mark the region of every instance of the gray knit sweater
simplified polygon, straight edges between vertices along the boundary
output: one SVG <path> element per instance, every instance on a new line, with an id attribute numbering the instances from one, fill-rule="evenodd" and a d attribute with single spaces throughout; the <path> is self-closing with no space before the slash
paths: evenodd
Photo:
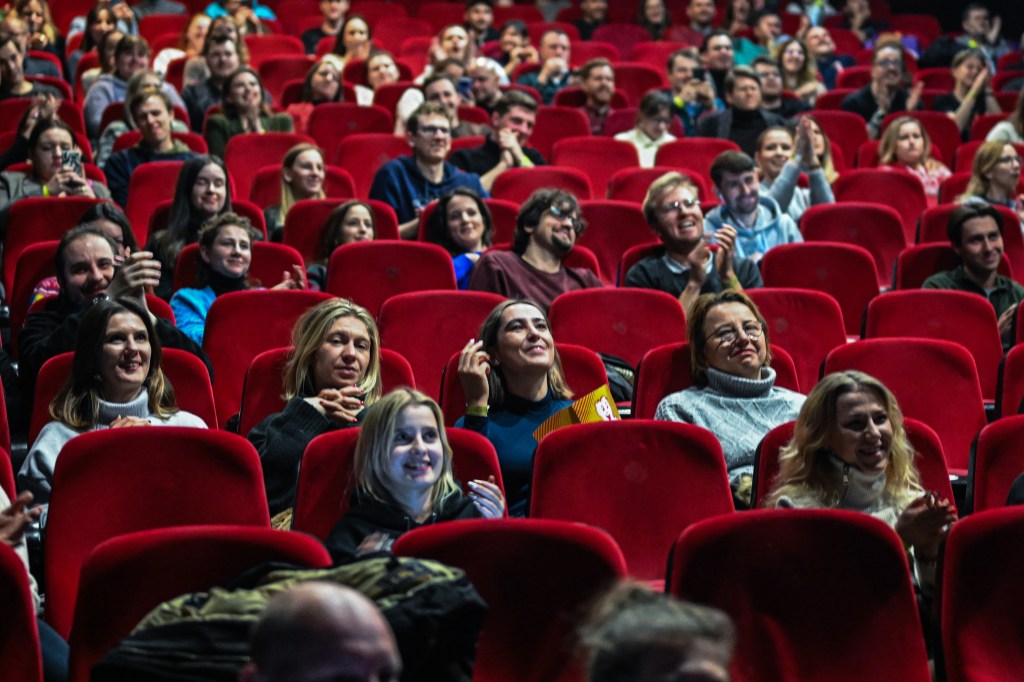
<path id="1" fill-rule="evenodd" d="M 86 431 L 104 429 L 118 416 L 132 416 L 146 419 L 155 425 L 178 426 L 201 428 L 208 427 L 200 417 L 185 411 L 178 411 L 164 420 L 150 412 L 148 390 L 144 388 L 135 399 L 126 403 L 114 403 L 99 400 L 99 411 L 95 426 L 91 429 L 74 429 L 59 421 L 51 421 L 43 427 L 18 474 L 18 489 L 31 491 L 34 497 L 33 504 L 48 504 L 56 461 L 63 446 L 74 437 Z"/>
<path id="2" fill-rule="evenodd" d="M 690 423 L 709 429 L 717 437 L 722 446 L 731 483 L 735 483 L 742 474 L 752 475 L 755 450 L 761 439 L 773 428 L 796 418 L 806 396 L 774 386 L 775 371 L 769 367 L 761 368 L 761 379 L 751 380 L 708 367 L 708 385 L 703 388 L 691 387 L 663 398 L 657 409 L 654 419 Z"/>

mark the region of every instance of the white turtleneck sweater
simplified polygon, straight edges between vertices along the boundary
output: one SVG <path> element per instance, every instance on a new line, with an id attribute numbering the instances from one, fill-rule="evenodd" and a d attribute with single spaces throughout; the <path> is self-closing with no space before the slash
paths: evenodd
<path id="1" fill-rule="evenodd" d="M 34 497 L 33 504 L 48 504 L 54 469 L 60 451 L 69 440 L 85 431 L 106 429 L 113 420 L 122 416 L 131 416 L 145 419 L 156 425 L 179 426 L 202 428 L 208 427 L 200 417 L 185 411 L 179 411 L 164 419 L 150 412 L 148 390 L 144 388 L 135 399 L 126 403 L 114 403 L 100 400 L 96 425 L 90 429 L 74 429 L 58 421 L 52 421 L 45 425 L 39 434 L 18 474 L 18 489 L 31 491 Z"/>

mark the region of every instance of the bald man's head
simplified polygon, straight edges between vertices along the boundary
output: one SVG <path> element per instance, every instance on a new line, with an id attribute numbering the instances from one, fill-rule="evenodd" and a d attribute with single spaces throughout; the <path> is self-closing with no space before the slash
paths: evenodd
<path id="1" fill-rule="evenodd" d="M 374 603 L 356 590 L 335 584 L 313 582 L 299 585 L 272 598 L 253 632 L 251 647 L 253 662 L 241 672 L 241 682 L 313 682 L 343 680 L 347 682 L 391 682 L 398 681 L 401 665 L 396 642 L 390 627 Z"/>

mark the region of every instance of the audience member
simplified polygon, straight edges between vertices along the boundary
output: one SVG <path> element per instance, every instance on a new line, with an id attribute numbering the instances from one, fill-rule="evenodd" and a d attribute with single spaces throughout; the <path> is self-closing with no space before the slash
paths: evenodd
<path id="1" fill-rule="evenodd" d="M 1024 299 L 1024 286 L 998 273 L 1004 250 L 1003 236 L 1004 222 L 999 212 L 991 206 L 975 203 L 959 206 L 949 217 L 947 232 L 950 242 L 960 259 L 960 264 L 953 270 L 936 273 L 927 279 L 922 286 L 926 289 L 947 289 L 970 292 L 983 296 L 992 304 L 998 318 L 998 327 L 1006 350 L 1014 344 L 1014 316 L 1019 303 Z M 1008 229 L 1018 229 L 1016 225 L 1011 225 Z"/>
<path id="2" fill-rule="evenodd" d="M 688 22 L 684 26 L 673 29 L 673 38 L 692 45 L 700 45 L 714 30 L 713 22 L 717 12 L 714 0 L 689 0 L 686 12 Z"/>
<path id="3" fill-rule="evenodd" d="M 187 13 L 186 7 L 181 3 L 174 0 L 140 0 L 131 7 L 131 11 L 140 19 L 145 16 L 157 14 L 174 14 L 178 15 Z"/>
<path id="4" fill-rule="evenodd" d="M 338 36 L 350 6 L 349 0 L 319 0 L 319 10 L 322 16 L 322 20 L 320 24 L 303 32 L 301 38 L 306 54 L 311 55 L 316 54 L 319 42 L 325 38 Z"/>
<path id="5" fill-rule="evenodd" d="M 202 132 L 206 113 L 213 106 L 221 103 L 223 84 L 231 74 L 235 73 L 243 63 L 237 49 L 237 43 L 226 35 L 213 32 L 212 27 L 203 46 L 202 56 L 205 60 L 210 75 L 205 81 L 187 86 L 183 93 L 193 132 Z"/>
<path id="6" fill-rule="evenodd" d="M 109 2 L 100 0 L 89 11 L 86 17 L 85 26 L 79 46 L 67 56 L 67 75 L 70 80 L 75 78 L 78 72 L 78 65 L 83 55 L 97 51 L 97 47 L 106 33 L 115 29 L 117 20 Z M 0 23 L 0 33 L 4 27 Z"/>
<path id="7" fill-rule="evenodd" d="M 1020 181 L 1022 160 L 1014 145 L 997 141 L 983 143 L 976 151 L 972 166 L 972 176 L 960 201 L 965 202 L 1002 205 L 1013 210 L 1024 220 L 1024 197 L 1020 190 Z"/>
<path id="8" fill-rule="evenodd" d="M 495 292 L 509 298 L 521 298 L 535 300 L 545 311 L 559 294 L 573 290 L 601 287 L 602 283 L 596 273 L 584 268 L 568 268 L 562 262 L 571 251 L 584 228 L 576 197 L 558 189 L 542 189 L 535 192 L 521 206 L 517 219 L 517 226 L 511 251 L 490 251 L 482 255 L 469 282 L 469 289 Z"/>
<path id="9" fill-rule="evenodd" d="M 587 62 L 579 69 L 580 88 L 586 99 L 581 109 L 587 115 L 590 125 L 592 135 L 603 135 L 605 122 L 608 115 L 612 110 L 611 104 L 615 91 L 615 74 L 614 69 L 609 61 L 603 58 L 597 58 Z"/>
<path id="10" fill-rule="evenodd" d="M 100 126 L 104 110 L 111 104 L 124 102 L 126 95 L 129 81 L 134 74 L 147 68 L 150 55 L 149 47 L 144 39 L 132 36 L 126 36 L 119 41 L 115 50 L 115 69 L 113 73 L 100 75 L 90 88 L 83 104 L 83 112 L 90 140 L 98 140 L 101 131 Z M 167 95 L 174 106 L 184 106 L 184 102 L 171 84 L 165 83 L 160 87 Z"/>
<path id="11" fill-rule="evenodd" d="M 771 429 L 796 418 L 804 401 L 803 395 L 775 386 L 775 371 L 770 368 L 771 354 L 767 323 L 754 302 L 742 292 L 728 290 L 701 295 L 689 309 L 687 326 L 693 386 L 667 396 L 658 406 L 654 419 L 695 424 L 712 431 L 722 445 L 734 498 L 738 508 L 749 508 L 752 503 L 752 479 L 755 455 L 760 441 Z"/>
<path id="12" fill-rule="evenodd" d="M 758 149 L 755 158 L 762 189 L 768 192 L 793 221 L 798 223 L 803 214 L 810 206 L 835 203 L 835 199 L 830 183 L 814 150 L 812 129 L 814 125 L 809 119 L 801 119 L 797 125 L 795 138 L 789 127 L 773 127 L 764 131 L 758 138 Z M 808 179 L 808 188 L 798 187 L 798 181 L 802 172 Z"/>
<path id="13" fill-rule="evenodd" d="M 526 24 L 522 21 L 513 19 L 506 22 L 501 28 L 497 51 L 488 54 L 501 64 L 509 78 L 513 76 L 518 66 L 530 62 L 540 61 L 539 53 L 530 42 L 529 34 Z"/>
<path id="14" fill-rule="evenodd" d="M 801 113 L 809 110 L 810 106 L 801 99 L 785 96 L 782 75 L 777 63 L 768 56 L 759 56 L 753 60 L 752 68 L 761 80 L 761 107 L 767 112 L 775 114 L 785 120 L 792 119 Z"/>
<path id="15" fill-rule="evenodd" d="M 365 60 L 366 74 L 366 86 L 357 83 L 355 87 L 358 104 L 367 106 L 373 103 L 375 91 L 383 85 L 398 82 L 400 77 L 400 73 L 396 62 L 391 54 L 385 51 L 375 51 Z"/>
<path id="16" fill-rule="evenodd" d="M 452 122 L 452 138 L 485 136 L 492 131 L 488 125 L 460 120 L 459 108 L 463 103 L 462 98 L 456 87 L 456 79 L 444 72 L 436 69 L 435 64 L 435 71 L 423 81 L 422 90 L 410 87 L 403 95 L 396 107 L 399 117 L 396 126 L 396 135 L 404 135 L 405 131 L 404 121 L 402 117 L 403 112 L 410 113 L 425 101 L 438 103 L 443 106 Z"/>
<path id="17" fill-rule="evenodd" d="M 473 42 L 477 48 L 481 47 L 484 43 L 498 40 L 500 36 L 498 30 L 494 27 L 493 0 L 467 0 L 463 17 L 464 21 L 464 27 L 469 33 Z"/>
<path id="18" fill-rule="evenodd" d="M 198 155 L 187 160 L 180 170 L 166 226 L 150 234 L 147 247 L 162 264 L 160 282 L 155 293 L 167 301 L 173 292 L 173 275 L 178 256 L 185 246 L 197 241 L 200 228 L 208 220 L 216 215 L 231 210 L 231 191 L 225 164 L 217 157 Z"/>
<path id="19" fill-rule="evenodd" d="M 490 135 L 484 144 L 478 147 L 458 150 L 451 155 L 450 162 L 461 170 L 479 175 L 483 187 L 489 191 L 497 177 L 509 168 L 545 165 L 545 161 L 538 151 L 527 146 L 534 127 L 537 109 L 537 103 L 532 97 L 520 91 L 512 90 L 501 96 L 494 108 Z"/>
<path id="20" fill-rule="evenodd" d="M 716 232 L 728 224 L 737 230 L 735 257 L 748 258 L 759 263 L 766 251 L 780 244 L 804 241 L 793 219 L 781 210 L 775 200 L 769 196 L 759 194 L 760 184 L 754 161 L 743 152 L 725 151 L 717 157 L 711 167 L 711 176 L 723 203 L 710 211 L 706 218 L 706 225 Z"/>
<path id="21" fill-rule="evenodd" d="M 528 515 L 534 453 L 538 445 L 533 432 L 551 416 L 570 405 L 573 394 L 566 381 L 544 308 L 529 299 L 511 299 L 497 305 L 482 323 L 477 339 L 471 339 L 461 351 L 458 368 L 466 399 L 465 415 L 457 421 L 456 426 L 476 431 L 490 440 L 498 456 L 510 516 Z"/>
<path id="22" fill-rule="evenodd" d="M 505 497 L 493 478 L 468 481 L 469 495 L 463 494 L 452 470 L 452 451 L 447 439 L 442 411 L 436 402 L 421 392 L 403 387 L 389 393 L 369 407 L 356 445 L 353 475 L 355 486 L 349 508 L 331 531 L 325 543 L 336 563 L 373 553 L 390 551 L 393 542 L 404 533 L 420 527 L 453 520 L 472 518 L 503 518 L 505 509 Z"/>
<path id="23" fill-rule="evenodd" d="M 649 91 L 644 95 L 637 110 L 635 128 L 616 134 L 615 139 L 633 144 L 637 150 L 641 167 L 650 168 L 655 166 L 655 159 L 658 149 L 663 145 L 677 138 L 668 132 L 673 118 L 672 101 L 665 93 L 658 91 Z"/>
<path id="24" fill-rule="evenodd" d="M 363 421 L 367 408 L 381 397 L 380 337 L 372 315 L 363 308 L 345 299 L 331 298 L 311 308 L 299 318 L 292 331 L 293 350 L 284 368 L 283 381 L 283 397 L 287 401 L 283 411 L 268 416 L 250 431 L 248 438 L 260 455 L 270 512 L 274 516 L 289 509 L 294 505 L 299 469 L 304 451 L 311 440 L 324 433 L 357 425 Z"/>
<path id="25" fill-rule="evenodd" d="M 629 682 L 661 680 L 690 680 L 694 682 L 730 682 L 729 663 L 735 643 L 735 631 L 729 616 L 716 609 L 682 601 L 638 583 L 624 581 L 601 597 L 581 627 L 580 638 L 587 655 L 587 682 Z"/>
<path id="26" fill-rule="evenodd" d="M 797 95 L 808 105 L 813 105 L 818 96 L 826 91 L 825 85 L 819 80 L 816 61 L 809 53 L 807 46 L 800 40 L 796 38 L 790 38 L 779 44 L 774 56 L 777 63 L 781 66 L 783 86 Z"/>
<path id="27" fill-rule="evenodd" d="M 311 290 L 326 290 L 327 268 L 330 257 L 337 248 L 348 243 L 360 241 L 369 241 L 375 239 L 375 218 L 372 208 L 364 202 L 356 200 L 349 200 L 340 205 L 332 211 L 323 228 L 319 247 L 314 260 L 307 268 L 307 280 Z"/>
<path id="28" fill-rule="evenodd" d="M 813 154 L 824 173 L 827 182 L 831 185 L 838 176 L 833 157 L 831 139 L 823 133 L 821 128 L 814 116 L 810 114 L 806 114 L 800 119 L 809 121 L 809 130 Z M 806 164 L 813 167 L 814 161 L 808 160 Z"/>
<path id="29" fill-rule="evenodd" d="M 753 9 L 751 0 L 728 0 L 726 4 L 724 18 L 721 28 L 727 31 L 730 35 L 734 37 L 747 32 L 751 27 L 752 15 Z"/>
<path id="30" fill-rule="evenodd" d="M 780 453 L 779 472 L 765 506 L 785 508 L 836 508 L 867 513 L 893 527 L 911 556 L 915 577 L 927 594 L 934 585 L 935 571 L 940 546 L 949 526 L 957 519 L 953 502 L 923 490 L 914 460 L 914 453 L 906 435 L 902 413 L 893 394 L 877 379 L 858 371 L 846 371 L 827 375 L 811 391 L 796 421 L 795 437 Z"/>
<path id="31" fill-rule="evenodd" d="M 472 95 L 475 106 L 482 108 L 489 114 L 493 113 L 495 107 L 502 94 L 501 85 L 508 85 L 508 77 L 500 64 L 493 59 L 480 56 L 468 65 L 467 75 L 472 81 Z"/>
<path id="32" fill-rule="evenodd" d="M 963 33 L 955 38 L 956 42 L 965 48 L 976 49 L 981 51 L 985 58 L 988 69 L 991 73 L 995 73 L 997 60 L 1014 49 L 1008 41 L 1001 37 L 1002 22 L 999 16 L 992 18 L 988 8 L 981 3 L 970 2 L 963 9 L 961 26 Z"/>
<path id="33" fill-rule="evenodd" d="M 339 56 L 342 68 L 351 60 L 365 60 L 369 59 L 373 50 L 372 39 L 372 31 L 367 21 L 361 15 L 349 15 L 342 24 L 335 43 L 333 54 Z"/>
<path id="34" fill-rule="evenodd" d="M 222 113 L 211 114 L 206 121 L 205 137 L 211 155 L 223 157 L 229 140 L 236 135 L 248 133 L 253 134 L 262 134 L 266 132 L 292 132 L 293 122 L 289 115 L 282 113 L 274 113 L 265 99 L 263 85 L 257 72 L 250 67 L 242 67 L 227 78 L 222 85 Z"/>
<path id="35" fill-rule="evenodd" d="M 61 99 L 61 93 L 51 86 L 42 83 L 26 80 L 23 68 L 23 56 L 14 40 L 9 38 L 0 38 L 0 101 L 16 98 L 33 98 L 39 95 L 46 95 Z"/>
<path id="36" fill-rule="evenodd" d="M 468 187 L 484 197 L 489 196 L 481 184 L 478 174 L 462 172 L 445 160 L 451 147 L 451 121 L 443 105 L 433 102 L 425 102 L 408 118 L 406 138 L 412 149 L 412 154 L 389 161 L 378 170 L 369 193 L 370 198 L 386 202 L 395 209 L 400 225 L 400 232 L 403 238 L 413 239 L 417 231 L 419 214 L 428 203 L 456 187 Z"/>
<path id="37" fill-rule="evenodd" d="M 889 112 L 910 111 L 917 109 L 924 83 L 920 82 L 908 92 L 903 84 L 906 77 L 902 45 L 898 42 L 881 42 L 873 49 L 871 82 L 843 99 L 841 106 L 842 110 L 858 114 L 867 122 L 869 135 L 873 140 L 880 136 L 882 121 Z"/>
<path id="38" fill-rule="evenodd" d="M 697 188 L 689 177 L 677 172 L 670 172 L 655 180 L 648 190 L 643 205 L 644 217 L 663 247 L 655 253 L 640 260 L 627 271 L 624 281 L 625 286 L 663 291 L 677 297 L 684 311 L 688 310 L 701 294 L 718 293 L 727 288 L 739 291 L 763 286 L 758 267 L 750 260 L 734 257 L 735 229 L 725 225 L 713 236 L 704 233 L 704 217 L 701 210 Z"/>
<path id="39" fill-rule="evenodd" d="M 865 45 L 869 45 L 874 42 L 885 32 L 891 29 L 889 22 L 872 18 L 872 10 L 870 0 L 847 0 L 843 9 L 843 19 L 837 27 L 852 31 L 857 38 Z"/>
<path id="40" fill-rule="evenodd" d="M 82 316 L 74 347 L 75 354 L 70 377 L 49 406 L 54 420 L 43 426 L 18 475 L 19 488 L 29 490 L 37 503 L 48 504 L 51 492 L 54 468 L 62 447 L 76 435 L 100 428 L 116 428 L 161 425 L 205 428 L 206 424 L 198 417 L 177 407 L 174 391 L 161 370 L 162 347 L 159 334 L 152 321 L 152 314 L 133 297 L 102 301 L 91 306 Z"/>
<path id="41" fill-rule="evenodd" d="M 706 116 L 699 121 L 696 131 L 698 136 L 726 138 L 734 142 L 746 153 L 752 156 L 756 151 L 756 139 L 768 127 L 785 124 L 785 119 L 762 108 L 761 81 L 755 72 L 746 67 L 737 67 L 726 79 L 726 101 L 728 106 L 724 111 Z"/>
<path id="42" fill-rule="evenodd" d="M 342 71 L 336 58 L 332 55 L 328 55 L 312 65 L 307 73 L 303 83 L 300 100 L 289 104 L 284 111 L 293 118 L 294 126 L 294 132 L 305 134 L 309 133 L 309 121 L 313 112 L 317 106 L 324 103 L 344 101 L 344 90 L 342 82 Z"/>
<path id="43" fill-rule="evenodd" d="M 171 298 L 170 304 L 174 313 L 176 326 L 199 345 L 203 343 L 207 314 L 215 299 L 225 293 L 245 290 L 258 286 L 259 282 L 249 278 L 252 255 L 252 242 L 262 240 L 263 235 L 246 218 L 231 212 L 226 212 L 210 219 L 200 230 L 195 286 L 178 289 Z M 282 281 L 271 288 L 275 289 L 303 289 L 305 277 L 303 267 L 294 264 L 291 271 L 285 271 Z"/>
<path id="44" fill-rule="evenodd" d="M 243 35 L 267 33 L 268 29 L 262 24 L 263 20 L 275 21 L 277 18 L 273 10 L 266 6 L 260 4 L 258 0 L 247 0 L 243 3 L 236 0 L 213 0 L 204 10 L 211 18 L 228 17 L 236 24 Z"/>
<path id="45" fill-rule="evenodd" d="M 309 199 L 325 199 L 324 186 L 326 177 L 323 150 L 313 144 L 301 143 L 289 149 L 282 161 L 280 191 L 280 203 L 266 208 L 264 214 L 267 229 L 272 241 L 281 242 L 284 226 L 288 213 L 297 202 Z"/>
<path id="46" fill-rule="evenodd" d="M 77 76 L 81 82 L 81 90 L 87 95 L 91 87 L 101 75 L 109 75 L 114 73 L 116 66 L 116 49 L 118 44 L 127 34 L 118 29 L 114 29 L 104 34 L 97 46 L 98 58 L 99 62 L 97 66 L 85 70 Z"/>
<path id="47" fill-rule="evenodd" d="M 728 33 L 719 29 L 715 29 L 702 41 L 700 53 L 703 64 L 714 90 L 716 97 L 722 99 L 727 91 L 726 80 L 736 66 L 733 42 Z"/>
<path id="48" fill-rule="evenodd" d="M 42 121 L 48 121 L 56 117 L 58 102 L 52 95 L 38 95 L 32 102 L 22 115 L 15 129 L 17 133 L 10 141 L 9 147 L 0 153 L 0 171 L 6 170 L 11 165 L 28 161 L 28 141 L 36 124 Z"/>
<path id="49" fill-rule="evenodd" d="M 466 28 L 458 24 L 451 24 L 442 28 L 435 38 L 427 52 L 427 65 L 424 71 L 416 80 L 420 83 L 427 77 L 442 70 L 440 63 L 449 60 L 456 60 L 464 66 L 476 58 L 476 45 L 471 40 Z"/>
<path id="50" fill-rule="evenodd" d="M 110 122 L 103 128 L 94 152 L 94 164 L 101 167 L 105 166 L 113 153 L 114 146 L 120 135 L 126 132 L 139 129 L 133 118 L 131 104 L 137 94 L 143 90 L 161 91 L 162 79 L 156 72 L 148 69 L 143 69 L 133 75 L 128 84 L 122 116 Z M 170 127 L 171 132 L 184 133 L 191 131 L 187 121 L 181 121 L 174 117 L 173 107 L 169 105 L 172 116 Z"/>
<path id="51" fill-rule="evenodd" d="M 608 0 L 579 0 L 580 18 L 573 23 L 579 31 L 580 39 L 584 41 L 591 40 L 595 29 L 602 25 L 606 22 L 606 18 L 608 6 Z"/>
<path id="52" fill-rule="evenodd" d="M 751 64 L 756 57 L 772 55 L 782 37 L 782 30 L 781 19 L 778 11 L 766 7 L 756 11 L 753 16 L 751 40 L 742 36 L 733 38 L 735 64 L 745 66 Z"/>
<path id="53" fill-rule="evenodd" d="M 492 245 L 492 222 L 490 212 L 483 200 L 471 190 L 463 188 L 456 188 L 441 198 L 435 208 L 426 227 L 427 241 L 438 244 L 448 250 L 452 257 L 459 289 L 466 289 L 473 270 L 483 252 Z"/>
<path id="54" fill-rule="evenodd" d="M 985 64 L 984 55 L 980 50 L 968 48 L 955 54 L 951 68 L 954 80 L 954 88 L 952 92 L 940 95 L 933 100 L 932 110 L 947 112 L 960 128 L 963 139 L 968 140 L 974 119 L 980 115 L 1001 113 L 1001 107 L 989 85 L 991 73 Z"/>
<path id="55" fill-rule="evenodd" d="M 839 74 L 844 68 L 855 65 L 855 59 L 850 55 L 836 55 L 836 46 L 827 28 L 818 26 L 809 28 L 804 37 L 805 44 L 815 61 L 817 70 L 821 77 L 826 89 L 830 90 L 835 88 Z"/>
<path id="56" fill-rule="evenodd" d="M 636 23 L 648 32 L 652 41 L 662 40 L 666 35 L 672 23 L 668 9 L 665 4 L 664 0 L 645 0 L 638 6 Z"/>
<path id="57" fill-rule="evenodd" d="M 153 89 L 140 89 L 128 103 L 127 109 L 141 135 L 141 139 L 136 145 L 111 154 L 104 167 L 112 197 L 121 207 L 126 207 L 131 175 L 142 164 L 154 161 L 184 161 L 198 156 L 185 143 L 173 137 L 172 128 L 175 119 L 171 101 L 165 91 Z"/>
<path id="58" fill-rule="evenodd" d="M 890 123 L 883 135 L 878 149 L 880 166 L 890 165 L 900 167 L 912 173 L 920 179 L 930 205 L 936 204 L 940 184 L 952 174 L 948 167 L 933 157 L 931 142 L 927 131 L 918 119 L 908 116 L 901 116 Z"/>
<path id="59" fill-rule="evenodd" d="M 705 115 L 719 111 L 724 107 L 724 103 L 716 97 L 706 73 L 702 66 L 699 54 L 691 48 L 685 48 L 671 54 L 667 63 L 667 76 L 670 88 L 662 92 L 670 95 L 674 114 L 680 118 L 686 136 L 695 136 L 697 123 Z"/>
<path id="60" fill-rule="evenodd" d="M 269 601 L 254 629 L 251 638 L 251 661 L 239 674 L 239 682 L 294 682 L 298 680 L 344 680 L 348 682 L 399 682 L 401 662 L 397 643 L 389 625 L 374 602 L 356 590 L 339 584 L 313 581 L 299 584 L 276 595 Z"/>
<path id="61" fill-rule="evenodd" d="M 183 89 L 206 78 L 208 74 L 201 56 L 210 28 L 213 22 L 208 16 L 202 13 L 196 13 L 192 17 L 182 34 L 177 46 L 162 48 L 153 61 L 152 69 L 162 77 L 166 74 L 170 63 L 174 60 L 181 59 L 187 59 L 182 75 L 182 81 Z"/>
<path id="62" fill-rule="evenodd" d="M 552 104 L 556 93 L 570 84 L 571 74 L 569 65 L 571 47 L 569 36 L 560 29 L 549 29 L 541 36 L 538 57 L 540 64 L 539 70 L 524 74 L 518 78 L 516 82 L 535 88 L 541 95 L 542 103 L 546 105 Z"/>
<path id="63" fill-rule="evenodd" d="M 78 148 L 74 134 L 68 125 L 58 118 L 41 120 L 36 123 L 28 140 L 28 159 L 31 165 L 27 172 L 3 171 L 0 175 L 0 234 L 5 234 L 9 209 L 11 205 L 21 199 L 30 197 L 71 196 L 110 198 L 110 192 L 102 184 L 86 178 L 81 163 L 81 153 Z M 65 154 L 77 155 L 77 164 L 65 158 Z"/>
<path id="64" fill-rule="evenodd" d="M 26 21 L 13 12 L 9 12 L 0 24 L 0 40 L 13 39 L 21 57 L 22 73 L 26 76 L 45 76 L 57 78 L 62 76 L 57 66 L 47 59 L 39 57 L 32 57 L 29 52 L 36 49 L 31 43 L 33 37 Z M 63 63 L 63 54 L 58 55 Z"/>

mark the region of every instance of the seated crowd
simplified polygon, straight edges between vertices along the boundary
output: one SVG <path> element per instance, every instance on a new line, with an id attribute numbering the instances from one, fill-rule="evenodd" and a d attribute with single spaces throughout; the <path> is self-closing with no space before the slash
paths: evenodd
<path id="1" fill-rule="evenodd" d="M 1 540 L 29 560 L 22 534 L 33 523 L 45 528 L 62 447 L 86 431 L 152 426 L 216 427 L 188 411 L 167 375 L 166 349 L 198 357 L 218 390 L 211 312 L 239 296 L 299 296 L 288 291 L 327 292 L 290 320 L 291 346 L 279 371 L 280 403 L 239 432 L 246 413 L 216 415 L 221 427 L 245 436 L 259 455 L 269 512 L 277 528 L 291 528 L 306 447 L 326 433 L 358 428 L 345 504 L 323 542 L 336 566 L 385 552 L 406 532 L 455 519 L 530 517 L 539 429 L 590 391 L 575 385 L 554 337 L 560 296 L 582 290 L 650 290 L 685 314 L 685 385 L 659 396 L 654 420 L 688 423 L 710 431 L 720 444 L 734 508 L 846 509 L 880 518 L 900 537 L 924 613 L 936 598 L 944 538 L 960 512 L 954 502 L 925 489 L 899 406 L 916 402 L 863 371 L 840 371 L 792 391 L 772 364 L 774 336 L 800 319 L 770 325 L 757 290 L 769 287 L 769 255 L 814 244 L 807 224 L 853 199 L 843 183 L 874 167 L 874 203 L 900 208 L 904 198 L 885 193 L 886 178 L 909 178 L 926 215 L 941 210 L 948 245 L 916 287 L 973 293 L 991 304 L 1004 354 L 1024 336 L 1016 311 L 1024 296 L 1024 186 L 1024 95 L 996 89 L 1024 60 L 979 3 L 965 6 L 959 33 L 937 37 L 898 32 L 865 1 L 770 4 L 689 0 L 684 18 L 658 0 L 640 1 L 632 21 L 651 41 L 614 44 L 617 8 L 604 0 L 535 3 L 541 31 L 516 17 L 496 24 L 500 1 L 466 0 L 462 22 L 440 26 L 413 50 L 383 30 L 384 17 L 359 14 L 359 1 L 322 0 L 300 29 L 277 3 L 216 1 L 192 16 L 175 0 L 99 1 L 83 16 L 54 19 L 46 0 L 18 0 L 0 23 L 0 103 L 7 107 L 8 143 L 0 152 L 0 238 L 4 239 L 4 301 L 10 313 L 0 360 L 17 491 L 0 490 Z M 337 262 L 373 242 L 399 247 L 428 242 L 450 255 L 452 296 L 467 302 L 491 293 L 490 312 L 460 321 L 474 338 L 445 339 L 465 402 L 424 390 L 445 368 L 410 366 L 420 390 L 395 383 L 383 316 L 356 292 L 338 296 Z M 626 584 L 606 595 L 579 626 L 589 680 L 647 679 L 672 672 L 725 681 L 736 635 L 727 615 Z M 287 680 L 349 639 L 373 639 L 343 679 L 398 679 L 402 665 L 394 636 L 372 603 L 350 589 L 312 583 L 275 597 L 252 634 L 253 659 L 240 680 Z M 500 474 L 458 480 L 446 424 L 479 434 L 493 446 Z M 794 429 L 767 494 L 756 490 L 755 469 L 764 436 L 789 423 Z M 68 644 L 45 622 L 33 579 L 46 680 L 67 680 Z M 293 33 L 297 77 L 283 84 L 261 37 Z M 52 246 L 25 293 L 18 285 L 19 248 Z M 68 353 L 70 368 L 55 396 L 41 382 L 47 362 Z M 390 289 L 408 273 L 397 263 L 359 283 L 365 291 Z M 181 15 L 180 36 L 147 36 L 148 16 Z M 629 207 L 634 225 L 608 224 L 601 211 L 611 204 Z M 897 237 L 910 252 L 923 213 Z M 1024 473 L 1010 492 L 1010 502 L 1024 503 Z M 44 214 L 50 201 L 58 231 L 23 208 Z M 877 251 L 851 227 L 848 242 Z M 358 137 L 367 144 L 346 156 L 346 141 Z M 626 373 L 638 391 L 642 364 Z M 400 328 L 414 338 L 442 330 Z M 620 358 L 603 357 L 610 376 Z M 248 383 L 234 401 L 256 392 Z"/>

